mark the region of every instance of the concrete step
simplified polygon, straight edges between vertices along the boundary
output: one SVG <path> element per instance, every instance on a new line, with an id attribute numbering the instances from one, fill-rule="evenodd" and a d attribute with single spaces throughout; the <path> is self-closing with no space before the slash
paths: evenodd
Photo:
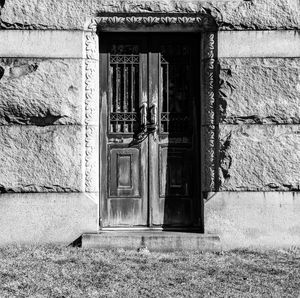
<path id="1" fill-rule="evenodd" d="M 177 251 L 181 250 L 208 251 L 221 251 L 221 245 L 219 236 L 211 234 L 206 234 L 183 232 L 157 231 L 102 231 L 98 233 L 87 233 L 82 235 L 82 247 L 87 248 L 101 248 L 108 249 L 116 248 L 133 249 L 137 250 L 142 249 L 147 249 L 150 251 Z"/>

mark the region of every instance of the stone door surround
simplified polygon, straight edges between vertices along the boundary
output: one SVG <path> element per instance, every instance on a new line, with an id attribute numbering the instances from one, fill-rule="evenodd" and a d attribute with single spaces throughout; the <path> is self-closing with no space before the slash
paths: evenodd
<path id="1" fill-rule="evenodd" d="M 164 13 L 130 14 L 115 14 L 109 13 L 91 19 L 87 21 L 85 31 L 85 118 L 86 135 L 85 138 L 86 151 L 85 158 L 85 192 L 99 192 L 98 180 L 99 174 L 99 164 L 98 166 L 99 155 L 98 140 L 100 136 L 99 117 L 99 109 L 101 109 L 101 102 L 99 102 L 99 89 L 98 85 L 99 71 L 99 54 L 98 45 L 101 40 L 101 32 L 133 32 L 201 32 L 201 54 L 201 67 L 200 71 L 201 97 L 201 124 L 210 127 L 207 129 L 201 129 L 202 133 L 201 138 L 205 143 L 201 158 L 206 163 L 202 167 L 202 176 L 210 180 L 201 182 L 209 185 L 214 179 L 214 165 L 215 155 L 214 151 L 215 133 L 214 124 L 217 122 L 215 110 L 216 90 L 216 84 L 215 75 L 216 71 L 217 33 L 217 27 L 215 21 L 210 15 L 202 13 L 197 14 L 193 13 L 178 13 L 168 14 Z"/>

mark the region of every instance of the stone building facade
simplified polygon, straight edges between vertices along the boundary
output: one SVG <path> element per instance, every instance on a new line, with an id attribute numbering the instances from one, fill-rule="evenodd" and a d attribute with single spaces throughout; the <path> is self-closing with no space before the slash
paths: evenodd
<path id="1" fill-rule="evenodd" d="M 127 158 L 135 158 L 135 149 L 127 149 L 126 141 L 121 152 L 107 154 L 110 139 L 117 143 L 124 142 L 116 137 L 109 139 L 107 131 L 109 75 L 107 71 L 107 51 L 101 49 L 113 35 L 127 43 L 133 37 L 141 41 L 147 39 L 145 49 L 137 54 L 147 53 L 146 68 L 156 59 L 152 51 L 147 49 L 153 40 L 161 36 L 177 40 L 193 40 L 194 62 L 195 87 L 193 112 L 193 136 L 197 149 L 193 158 L 197 167 L 193 180 L 187 181 L 195 189 L 196 219 L 199 232 L 218 234 L 224 244 L 232 247 L 254 245 L 295 245 L 300 243 L 300 37 L 300 4 L 298 0 L 218 0 L 212 1 L 196 0 L 133 0 L 69 0 L 63 1 L 1 0 L 0 41 L 0 211 L 1 243 L 26 242 L 51 242 L 70 243 L 84 233 L 122 226 L 126 228 L 148 227 L 157 222 L 157 226 L 165 226 L 161 216 L 165 209 L 158 207 L 157 216 L 151 202 L 156 193 L 151 181 L 156 179 L 156 173 L 149 170 L 164 153 L 153 148 L 155 139 L 164 139 L 149 130 L 136 148 L 136 154 L 143 154 L 143 142 L 149 142 L 150 148 L 144 160 L 150 163 L 144 167 L 143 158 L 139 156 L 140 164 L 126 167 Z M 124 176 L 131 175 L 143 185 L 137 187 L 141 193 L 149 191 L 143 208 L 133 199 L 127 204 L 136 206 L 127 215 L 138 216 L 136 220 L 122 218 L 122 212 L 127 208 L 112 200 L 115 175 L 108 170 L 120 154 L 121 169 Z M 151 83 L 145 82 L 145 103 L 155 98 Z M 125 178 L 118 178 L 122 189 L 127 187 Z M 155 67 L 147 75 L 155 81 Z M 164 198 L 165 208 L 173 203 Z M 113 208 L 118 208 L 115 215 L 111 215 Z"/>

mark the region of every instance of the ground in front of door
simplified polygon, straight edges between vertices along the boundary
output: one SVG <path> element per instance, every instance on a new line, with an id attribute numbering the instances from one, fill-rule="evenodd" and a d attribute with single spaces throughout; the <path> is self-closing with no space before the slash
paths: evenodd
<path id="1" fill-rule="evenodd" d="M 141 253 L 131 250 L 99 250 L 52 246 L 27 247 L 17 246 L 0 247 L 0 297 L 7 297 L 209 297 L 299 297 L 300 291 L 300 248 L 273 251 L 259 250 L 238 250 L 219 253 L 208 252 L 204 253 L 195 252 L 159 253 Z"/>

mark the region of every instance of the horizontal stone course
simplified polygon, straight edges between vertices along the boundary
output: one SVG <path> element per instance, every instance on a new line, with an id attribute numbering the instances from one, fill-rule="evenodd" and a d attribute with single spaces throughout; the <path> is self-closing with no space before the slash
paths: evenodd
<path id="1" fill-rule="evenodd" d="M 86 58 L 86 38 L 85 33 L 81 31 L 63 30 L 0 30 L 0 38 L 2 41 L 0 45 L 0 57 L 39 58 L 51 58 L 62 59 L 66 58 L 79 59 Z M 254 31 L 244 30 L 242 31 L 219 31 L 217 35 L 217 43 L 218 41 L 217 54 L 217 58 L 260 57 L 300 57 L 300 35 L 295 30 L 259 31 Z M 93 54 L 93 59 L 98 60 L 98 39 L 96 35 L 95 41 L 91 36 L 88 40 L 90 46 L 97 52 Z M 181 30 L 178 26 L 171 31 Z M 161 27 L 161 31 L 168 31 L 168 29 Z M 144 30 L 137 27 L 135 31 Z M 118 25 L 115 31 L 121 30 Z M 101 41 L 101 32 L 99 36 Z"/>
<path id="2" fill-rule="evenodd" d="M 97 193 L 93 194 L 75 193 L 47 193 L 40 193 L 36 194 L 30 193 L 22 194 L 0 194 L 0 246 L 16 243 L 19 244 L 35 244 L 56 243 L 68 245 L 80 237 L 83 233 L 90 232 L 96 232 L 98 228 L 98 204 L 99 198 Z"/>
<path id="3" fill-rule="evenodd" d="M 220 84 L 219 88 L 220 100 L 220 121 L 224 123 L 240 124 L 245 123 L 272 124 L 300 123 L 300 58 L 236 58 L 223 58 L 219 59 L 220 69 Z"/>
<path id="4" fill-rule="evenodd" d="M 224 31 L 218 32 L 218 58 L 229 57 L 237 58 L 240 57 L 300 57 L 300 34 L 296 31 L 292 30 L 262 31 L 246 31 Z"/>
<path id="5" fill-rule="evenodd" d="M 81 31 L 71 31 L 49 30 L 0 30 L 0 37 L 1 41 L 0 46 L 0 57 L 28 57 L 35 58 L 37 57 L 42 58 L 69 58 L 78 59 L 85 58 L 85 46 L 84 33 Z"/>
<path id="6" fill-rule="evenodd" d="M 2 76 L 0 75 L 0 125 L 28 124 L 37 125 L 68 124 L 82 124 L 84 120 L 83 93 L 84 88 L 83 83 L 83 76 L 84 66 L 82 60 L 70 59 L 48 59 L 0 58 L 0 70 L 2 70 Z"/>
<path id="7" fill-rule="evenodd" d="M 255 247 L 274 248 L 300 246 L 300 196 L 299 192 L 221 192 L 217 193 L 208 193 L 204 206 L 205 210 L 205 233 L 219 234 L 223 248 L 231 248 L 255 246 Z"/>
<path id="8" fill-rule="evenodd" d="M 220 143 L 219 148 L 215 149 L 219 151 L 219 176 L 220 182 L 218 190 L 235 191 L 300 191 L 300 125 L 220 125 L 219 137 Z"/>
<path id="9" fill-rule="evenodd" d="M 101 230 L 97 233 L 88 233 L 82 235 L 82 247 L 85 248 L 112 249 L 128 249 L 141 251 L 145 250 L 150 252 L 157 251 L 163 252 L 178 251 L 220 251 L 221 249 L 219 237 L 217 235 L 194 233 L 158 231 L 108 231 Z"/>
<path id="10" fill-rule="evenodd" d="M 1 27 L 13 29 L 28 29 L 32 28 L 41 29 L 84 29 L 87 19 L 97 16 L 102 13 L 177 13 L 182 12 L 200 13 L 198 12 L 211 14 L 216 20 L 220 29 L 231 30 L 250 29 L 248 30 L 281 29 L 293 29 L 300 28 L 299 13 L 299 2 L 296 0 L 259 0 L 252 1 L 234 0 L 215 0 L 211 1 L 201 0 L 192 0 L 188 1 L 178 0 L 157 0 L 153 1 L 147 0 L 128 0 L 124 1 L 114 0 L 92 0 L 88 1 L 74 0 L 64 0 L 66 1 L 54 0 L 50 1 L 46 0 L 33 1 L 29 0 L 6 0 L 4 6 L 1 10 Z"/>
<path id="11" fill-rule="evenodd" d="M 45 127 L 29 126 L 0 126 L 0 193 L 25 192 L 79 192 L 84 190 L 83 186 L 84 182 L 83 172 L 84 166 L 83 162 L 84 144 L 84 131 L 82 126 L 49 126 Z"/>

